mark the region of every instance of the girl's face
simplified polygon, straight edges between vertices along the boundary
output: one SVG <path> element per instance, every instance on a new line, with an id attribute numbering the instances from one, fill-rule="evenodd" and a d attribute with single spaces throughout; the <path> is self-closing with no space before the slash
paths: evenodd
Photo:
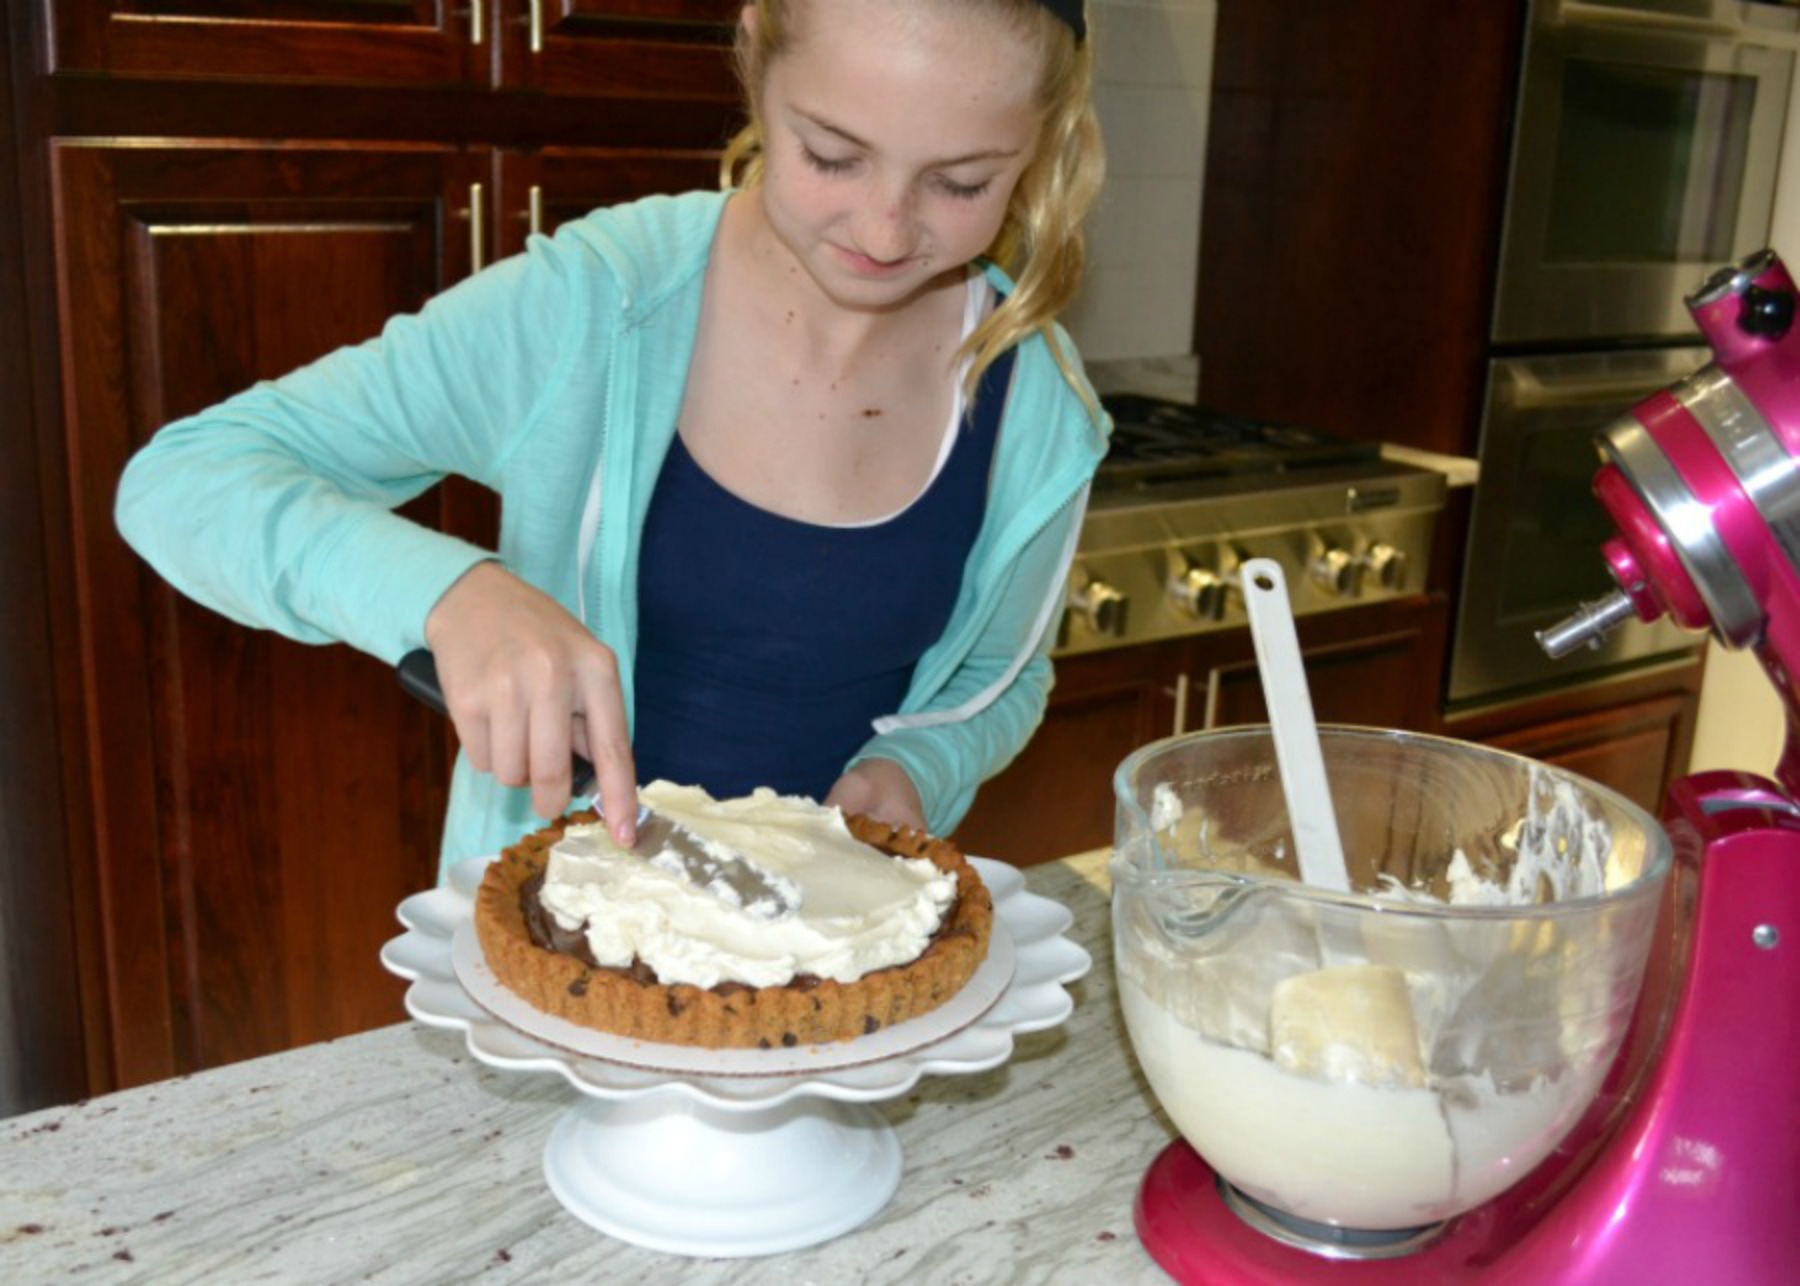
<path id="1" fill-rule="evenodd" d="M 898 5 L 889 0 L 813 0 L 800 9 L 792 46 L 768 67 L 761 104 L 764 133 L 763 210 L 772 232 L 827 296 L 842 306 L 869 310 L 897 307 L 985 251 L 1001 227 L 1014 186 L 1033 156 L 1041 118 L 1034 98 L 1042 57 L 1029 41 L 994 17 L 943 5 Z"/>

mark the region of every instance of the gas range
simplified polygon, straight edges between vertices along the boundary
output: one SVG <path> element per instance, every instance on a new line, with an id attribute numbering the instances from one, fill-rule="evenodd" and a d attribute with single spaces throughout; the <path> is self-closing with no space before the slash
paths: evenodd
<path id="1" fill-rule="evenodd" d="M 1115 420 L 1111 448 L 1097 473 L 1070 578 L 1068 603 L 1055 649 L 1061 656 L 1247 625 L 1236 578 L 1243 561 L 1262 556 L 1282 563 L 1296 615 L 1338 610 L 1422 592 L 1446 485 L 1441 474 L 1384 459 L 1376 443 L 1351 441 L 1310 428 L 1264 421 L 1131 393 L 1101 399 Z"/>

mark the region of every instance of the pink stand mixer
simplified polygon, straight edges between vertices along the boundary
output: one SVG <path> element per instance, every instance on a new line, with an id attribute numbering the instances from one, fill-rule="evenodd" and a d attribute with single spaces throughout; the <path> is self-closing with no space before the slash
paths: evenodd
<path id="1" fill-rule="evenodd" d="M 1624 1045 L 1588 1111 L 1545 1160 L 1494 1199 L 1397 1244 L 1328 1227 L 1275 1228 L 1180 1138 L 1153 1163 L 1137 1195 L 1136 1227 L 1150 1255 L 1181 1282 L 1310 1281 L 1588 1283 L 1767 1283 L 1800 1281 L 1800 699 L 1794 676 L 1800 672 L 1800 341 L 1794 281 L 1772 250 L 1711 276 L 1687 303 L 1716 356 L 1712 365 L 1642 402 L 1601 432 L 1595 492 L 1619 532 L 1602 552 L 1619 589 L 1538 637 L 1552 657 L 1594 641 L 1632 616 L 1711 631 L 1724 646 L 1754 649 L 1785 704 L 1789 735 L 1774 781 L 1737 771 L 1700 773 L 1674 783 L 1662 817 L 1674 854 L 1640 996 Z"/>

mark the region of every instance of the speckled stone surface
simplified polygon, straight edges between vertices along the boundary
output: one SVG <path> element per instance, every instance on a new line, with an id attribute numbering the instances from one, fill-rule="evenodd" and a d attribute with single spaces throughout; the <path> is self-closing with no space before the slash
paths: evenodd
<path id="1" fill-rule="evenodd" d="M 905 1171 L 895 1199 L 863 1228 L 820 1246 L 762 1258 L 697 1260 L 641 1249 L 598 1233 L 563 1211 L 540 1173 L 549 1127 L 579 1096 L 557 1075 L 493 1070 L 468 1056 L 460 1034 L 407 1024 L 0 1122 L 0 1281 L 211 1282 L 679 1281 L 685 1283 L 992 1282 L 1166 1282 L 1133 1233 L 1131 1207 L 1141 1173 L 1174 1133 L 1137 1072 L 1114 1000 L 1109 911 L 1094 855 L 1027 870 L 1028 888 L 1066 904 L 1076 916 L 1070 935 L 1093 955 L 1092 972 L 1072 988 L 1076 1010 L 1063 1028 L 1022 1037 L 1010 1062 L 982 1075 L 928 1076 L 909 1094 L 880 1106 L 904 1147 Z"/>

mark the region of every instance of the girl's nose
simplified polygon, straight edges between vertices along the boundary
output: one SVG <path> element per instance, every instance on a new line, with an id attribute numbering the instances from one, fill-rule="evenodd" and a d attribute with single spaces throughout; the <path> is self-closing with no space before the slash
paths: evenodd
<path id="1" fill-rule="evenodd" d="M 917 240 L 915 218 L 910 193 L 885 190 L 875 194 L 870 207 L 865 213 L 861 232 L 862 252 L 879 261 L 892 262 L 908 257 L 916 246 Z"/>

